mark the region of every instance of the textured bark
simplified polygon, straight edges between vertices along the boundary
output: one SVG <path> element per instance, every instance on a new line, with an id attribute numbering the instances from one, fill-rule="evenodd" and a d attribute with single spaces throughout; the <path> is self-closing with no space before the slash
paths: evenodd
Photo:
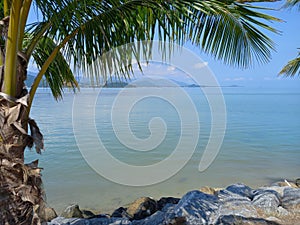
<path id="1" fill-rule="evenodd" d="M 0 96 L 0 225 L 13 224 L 39 224 L 41 221 L 39 215 L 43 213 L 45 196 L 43 190 L 40 169 L 37 161 L 24 165 L 24 151 L 26 146 L 32 147 L 33 144 L 36 140 L 31 136 L 43 138 L 42 137 L 34 121 L 27 119 L 26 104 L 26 96 L 21 99 L 10 101 Z M 27 122 L 28 120 L 33 130 L 32 136 L 28 135 L 25 126 L 27 127 Z M 40 143 L 39 147 L 43 147 L 41 139 Z M 41 151 L 38 147 L 37 151 Z"/>
<path id="2" fill-rule="evenodd" d="M 27 146 L 31 147 L 35 144 L 37 153 L 40 153 L 43 148 L 43 137 L 35 122 L 28 117 L 28 97 L 27 90 L 24 83 L 27 77 L 27 66 L 28 60 L 25 54 L 18 52 L 18 61 L 16 67 L 17 73 L 16 96 L 9 96 L 1 91 L 5 90 L 4 83 L 4 67 L 0 65 L 0 225 L 22 225 L 39 224 L 43 221 L 40 215 L 42 215 L 45 207 L 45 200 L 40 171 L 42 170 L 38 166 L 38 160 L 26 165 L 24 163 L 24 151 Z M 0 21 L 0 35 L 5 38 L 7 33 L 7 29 L 9 18 L 7 17 Z M 0 53 L 5 61 L 4 49 L 0 47 Z M 30 136 L 28 133 L 28 124 L 31 131 Z"/>

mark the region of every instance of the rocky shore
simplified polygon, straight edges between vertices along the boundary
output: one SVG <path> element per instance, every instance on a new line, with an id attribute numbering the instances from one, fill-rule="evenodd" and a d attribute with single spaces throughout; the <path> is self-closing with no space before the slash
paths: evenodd
<path id="1" fill-rule="evenodd" d="M 272 185 L 263 187 L 257 189 L 253 189 L 243 184 L 233 184 L 223 189 L 206 187 L 186 193 L 182 198 L 166 197 L 156 200 L 149 197 L 143 197 L 126 206 L 118 208 L 110 215 L 104 214 L 96 215 L 92 212 L 87 210 L 81 210 L 78 205 L 72 205 L 67 207 L 58 218 L 53 209 L 49 208 L 45 216 L 49 220 L 48 225 L 107 225 L 111 224 L 116 225 L 200 225 L 238 225 L 242 224 L 249 225 L 300 225 L 300 182 L 299 178 L 296 182 L 278 182 Z"/>

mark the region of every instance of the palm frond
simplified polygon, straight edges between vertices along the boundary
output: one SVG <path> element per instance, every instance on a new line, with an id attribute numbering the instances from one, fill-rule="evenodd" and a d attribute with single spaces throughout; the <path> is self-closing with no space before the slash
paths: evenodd
<path id="1" fill-rule="evenodd" d="M 300 53 L 299 53 L 297 58 L 294 59 L 289 61 L 283 68 L 279 73 L 280 75 L 291 76 L 291 77 L 296 75 L 300 76 Z"/>
<path id="2" fill-rule="evenodd" d="M 300 9 L 300 0 L 286 0 L 286 1 L 283 7 L 285 8 L 289 8 L 290 9 L 296 7 L 299 11 Z"/>
<path id="3" fill-rule="evenodd" d="M 78 86 L 77 82 L 72 71 L 70 67 L 71 62 L 67 62 L 65 58 L 61 52 L 59 52 L 53 61 L 48 68 L 45 74 L 45 78 L 52 92 L 53 96 L 57 99 L 61 98 L 63 93 L 64 88 L 67 87 L 71 88 L 75 91 Z M 32 54 L 34 60 L 39 68 L 41 68 L 55 47 L 57 46 L 52 39 L 43 37 L 40 40 Z"/>
<path id="4" fill-rule="evenodd" d="M 265 8 L 256 7 L 231 1 L 221 1 L 213 0 L 209 1 L 197 0 L 157 1 L 153 0 L 148 1 L 134 0 L 116 1 L 118 0 L 101 1 L 87 0 L 83 1 L 63 0 L 56 0 L 55 4 L 49 0 L 36 0 L 36 4 L 42 13 L 44 23 L 51 24 L 43 36 L 53 39 L 55 43 L 61 43 L 67 38 L 71 38 L 62 49 L 61 53 L 68 61 L 72 60 L 74 64 L 87 74 L 97 83 L 101 80 L 101 76 L 105 76 L 118 68 L 120 73 L 127 77 L 132 74 L 132 59 L 135 58 L 139 62 L 139 51 L 145 51 L 145 55 L 151 56 L 150 46 L 138 48 L 134 45 L 127 45 L 129 51 L 135 53 L 126 56 L 118 51 L 102 60 L 102 66 L 97 59 L 111 50 L 123 45 L 137 41 L 152 40 L 156 38 L 164 42 L 175 42 L 181 45 L 187 41 L 189 41 L 198 46 L 205 52 L 210 54 L 217 59 L 221 60 L 227 64 L 244 68 L 252 65 L 256 62 L 264 63 L 269 61 L 275 44 L 260 30 L 266 30 L 277 33 L 277 31 L 265 22 L 280 21 L 280 20 L 257 11 Z M 33 26 L 31 32 L 36 33 L 42 29 L 38 26 Z M 163 51 L 164 44 L 162 44 L 161 49 L 165 57 L 170 54 Z"/>
<path id="5" fill-rule="evenodd" d="M 4 3 L 2 0 L 0 3 L 0 18 L 1 20 L 4 16 Z"/>

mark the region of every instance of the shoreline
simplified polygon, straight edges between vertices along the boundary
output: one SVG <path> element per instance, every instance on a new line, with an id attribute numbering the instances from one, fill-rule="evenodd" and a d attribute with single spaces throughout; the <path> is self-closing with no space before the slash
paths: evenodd
<path id="1" fill-rule="evenodd" d="M 180 198 L 167 196 L 159 199 L 155 199 L 150 197 L 141 197 L 129 204 L 121 206 L 112 212 L 107 212 L 103 213 L 80 208 L 77 204 L 69 205 L 59 216 L 55 213 L 51 212 L 52 218 L 47 218 L 49 225 L 82 224 L 146 224 L 164 224 L 162 221 L 172 224 L 207 224 L 205 223 L 191 223 L 192 220 L 211 222 L 211 224 L 224 224 L 220 222 L 230 220 L 231 222 L 225 224 L 231 224 L 235 219 L 244 220 L 245 224 L 254 218 L 262 223 L 254 223 L 257 224 L 297 224 L 291 222 L 300 221 L 300 179 L 293 181 L 281 181 L 268 185 L 257 188 L 253 188 L 240 183 L 230 185 L 224 188 L 214 188 L 205 186 L 197 190 L 189 191 Z M 211 216 L 200 216 L 203 213 Z M 288 222 L 286 218 L 290 218 Z"/>

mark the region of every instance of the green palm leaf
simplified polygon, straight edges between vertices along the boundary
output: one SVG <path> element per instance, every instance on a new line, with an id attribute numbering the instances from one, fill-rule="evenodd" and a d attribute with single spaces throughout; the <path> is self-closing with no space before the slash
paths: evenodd
<path id="1" fill-rule="evenodd" d="M 65 58 L 61 52 L 59 52 L 53 61 L 48 68 L 45 74 L 44 74 L 47 82 L 51 90 L 54 97 L 59 98 L 61 97 L 64 89 L 64 87 L 68 87 L 74 90 L 78 87 L 78 85 L 73 73 L 70 67 L 70 60 L 68 63 Z M 44 63 L 52 52 L 57 46 L 53 40 L 49 38 L 43 37 L 38 43 L 32 54 L 32 56 L 38 67 L 41 68 Z M 33 36 L 27 37 L 30 44 L 30 38 Z"/>
<path id="2" fill-rule="evenodd" d="M 279 74 L 281 75 L 292 76 L 296 75 L 300 76 L 300 53 L 299 53 L 297 58 L 294 59 L 289 61 L 283 68 L 280 72 Z"/>
<path id="3" fill-rule="evenodd" d="M 118 1 L 114 0 L 104 1 L 84 0 L 86 1 L 56 0 L 55 4 L 49 0 L 36 0 L 36 4 L 43 16 L 43 22 L 30 27 L 30 32 L 36 36 L 42 33 L 46 37 L 52 39 L 58 46 L 64 42 L 60 52 L 68 61 L 71 61 L 96 83 L 101 82 L 101 76 L 109 76 L 111 72 L 119 70 L 119 74 L 123 74 L 127 77 L 131 76 L 132 70 L 131 66 L 132 56 L 123 56 L 117 51 L 108 58 L 100 63 L 95 59 L 115 48 L 136 41 L 159 39 L 164 42 L 175 42 L 181 45 L 187 41 L 189 41 L 198 46 L 205 52 L 210 54 L 217 59 L 234 66 L 247 67 L 252 66 L 255 62 L 264 63 L 270 60 L 271 52 L 274 48 L 274 44 L 267 36 L 262 33 L 262 29 L 274 32 L 278 32 L 263 21 L 279 21 L 281 20 L 256 11 L 264 9 L 231 1 L 221 1 L 213 0 L 209 1 L 197 0 L 157 1 L 146 1 L 132 0 Z M 131 49 L 135 58 L 139 61 L 139 51 L 145 51 L 148 55 L 150 46 L 143 48 Z M 56 90 L 62 90 L 61 86 Z M 165 57 L 170 53 L 165 53 Z"/>
<path id="4" fill-rule="evenodd" d="M 300 1 L 298 0 L 286 0 L 286 3 L 284 5 L 285 8 L 291 8 L 296 7 L 299 11 L 300 9 Z"/>

